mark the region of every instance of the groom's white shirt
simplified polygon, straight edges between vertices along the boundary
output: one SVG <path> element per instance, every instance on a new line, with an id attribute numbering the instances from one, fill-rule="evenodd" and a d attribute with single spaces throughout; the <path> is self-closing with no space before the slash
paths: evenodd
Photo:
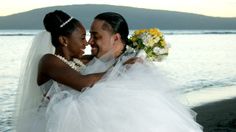
<path id="1" fill-rule="evenodd" d="M 81 74 L 86 75 L 86 74 L 99 73 L 107 71 L 110 67 L 115 65 L 115 63 L 122 63 L 122 64 L 129 59 L 133 57 L 134 57 L 135 54 L 128 51 L 127 51 L 117 58 L 114 58 L 111 53 L 113 52 L 108 52 L 108 53 L 99 58 L 95 57 L 87 64 L 85 69 L 81 71 Z"/>
<path id="2" fill-rule="evenodd" d="M 95 57 L 87 64 L 85 69 L 81 71 L 81 74 L 87 75 L 85 74 L 99 73 L 104 72 L 113 65 L 116 61 L 117 60 L 113 57 L 113 53 L 114 52 L 110 51 L 108 52 L 104 55 L 99 58 Z"/>

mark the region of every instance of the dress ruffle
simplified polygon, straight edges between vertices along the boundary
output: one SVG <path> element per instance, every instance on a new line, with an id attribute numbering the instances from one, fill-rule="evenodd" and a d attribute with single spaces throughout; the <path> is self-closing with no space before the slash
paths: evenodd
<path id="1" fill-rule="evenodd" d="M 194 118 L 193 111 L 179 102 L 177 98 L 175 86 L 164 76 L 167 76 L 156 67 L 147 63 L 137 63 L 131 66 L 123 66 L 121 63 L 116 65 L 113 69 L 108 72 L 102 80 L 95 84 L 92 88 L 88 88 L 81 93 L 70 89 L 66 90 L 67 88 L 55 94 L 48 105 L 46 113 L 47 120 L 46 131 L 51 132 L 115 132 L 185 132 L 201 132 L 202 130 L 201 126 L 195 122 Z M 64 87 L 62 84 L 60 87 Z"/>

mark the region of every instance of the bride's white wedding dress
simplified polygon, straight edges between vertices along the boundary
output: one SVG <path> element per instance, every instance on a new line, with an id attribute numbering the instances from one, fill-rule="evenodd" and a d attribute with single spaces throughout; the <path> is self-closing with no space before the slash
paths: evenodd
<path id="1" fill-rule="evenodd" d="M 48 104 L 46 112 L 47 122 L 46 127 L 46 131 L 53 132 L 75 132 L 73 131 L 82 132 L 158 132 L 156 131 L 165 132 L 197 132 L 202 131 L 201 126 L 194 121 L 194 115 L 192 115 L 192 111 L 178 102 L 175 96 L 175 91 L 170 84 L 164 77 L 165 75 L 154 66 L 147 63 L 139 63 L 128 66 L 123 66 L 123 61 L 119 61 L 114 68 L 107 73 L 105 77 L 91 88 L 87 89 L 81 93 L 64 87 L 64 85 L 60 85 L 64 90 L 55 93 Z"/>
<path id="2" fill-rule="evenodd" d="M 161 71 L 151 63 L 147 62 L 130 65 L 123 65 L 123 62 L 127 59 L 125 55 L 119 59 L 114 67 L 110 69 L 104 77 L 92 87 L 86 89 L 82 92 L 75 91 L 71 88 L 51 80 L 41 86 L 42 91 L 47 94 L 39 105 L 30 111 L 28 118 L 24 118 L 23 123 L 20 124 L 19 131 L 50 132 L 201 132 L 202 130 L 201 126 L 194 121 L 194 113 L 187 107 L 178 102 L 176 95 L 176 91 L 171 83 L 165 78 L 166 74 Z M 107 63 L 100 60 L 97 60 L 90 65 L 89 65 L 85 71 L 81 71 L 85 74 L 88 73 L 91 68 L 94 72 L 98 72 L 104 66 L 108 66 Z"/>

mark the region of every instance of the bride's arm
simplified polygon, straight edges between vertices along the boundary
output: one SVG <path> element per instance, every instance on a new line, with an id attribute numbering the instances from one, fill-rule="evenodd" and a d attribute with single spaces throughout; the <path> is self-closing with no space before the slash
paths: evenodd
<path id="1" fill-rule="evenodd" d="M 38 80 L 37 80 L 38 85 L 40 85 L 47 81 L 47 80 L 52 79 L 60 83 L 64 84 L 73 88 L 80 91 L 85 87 L 91 86 L 99 80 L 105 74 L 103 73 L 91 74 L 87 75 L 83 75 L 73 69 L 66 64 L 62 61 L 53 55 L 48 54 L 43 57 L 39 65 Z"/>

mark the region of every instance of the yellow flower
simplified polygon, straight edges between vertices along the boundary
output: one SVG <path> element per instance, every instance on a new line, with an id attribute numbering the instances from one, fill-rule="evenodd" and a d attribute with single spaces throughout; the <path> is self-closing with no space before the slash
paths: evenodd
<path id="1" fill-rule="evenodd" d="M 149 28 L 149 33 L 154 36 L 158 33 L 157 32 L 155 28 L 151 28 L 150 30 Z"/>
<path id="2" fill-rule="evenodd" d="M 141 29 L 143 30 L 137 30 L 134 32 L 134 36 L 138 36 L 145 32 L 145 29 Z"/>
<path id="3" fill-rule="evenodd" d="M 150 28 L 148 32 L 155 37 L 161 36 L 162 34 L 159 29 L 155 28 L 151 28 L 151 30 Z"/>
<path id="4" fill-rule="evenodd" d="M 134 42 L 138 39 L 135 37 L 131 37 L 131 41 Z"/>
<path id="5" fill-rule="evenodd" d="M 160 40 L 160 43 L 162 47 L 166 47 L 166 43 L 163 39 L 161 42 Z"/>

